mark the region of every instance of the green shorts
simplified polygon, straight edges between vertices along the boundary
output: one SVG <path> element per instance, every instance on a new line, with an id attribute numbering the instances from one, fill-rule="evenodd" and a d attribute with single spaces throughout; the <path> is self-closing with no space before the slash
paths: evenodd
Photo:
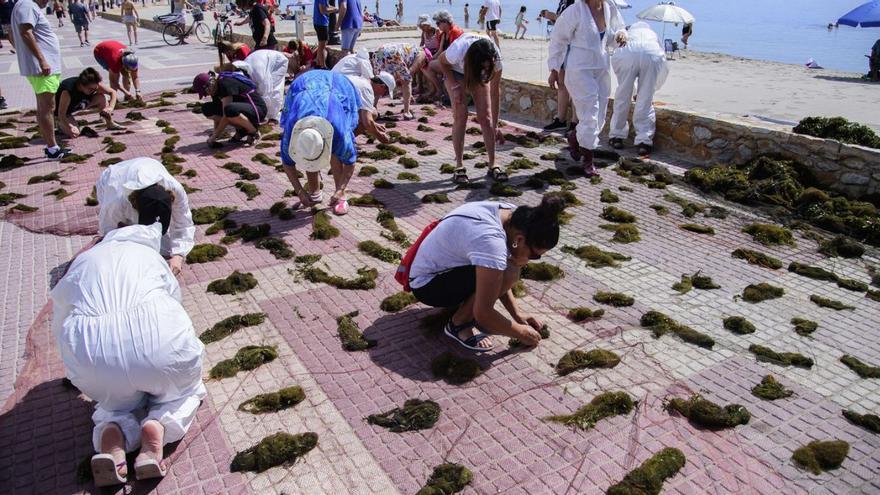
<path id="1" fill-rule="evenodd" d="M 53 74 L 46 76 L 26 76 L 27 79 L 33 88 L 35 94 L 50 93 L 55 94 L 60 86 L 61 78 L 61 74 Z"/>

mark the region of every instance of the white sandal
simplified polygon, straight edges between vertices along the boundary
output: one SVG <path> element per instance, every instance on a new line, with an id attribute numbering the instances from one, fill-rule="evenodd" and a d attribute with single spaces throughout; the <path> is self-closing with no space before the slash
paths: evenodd
<path id="1" fill-rule="evenodd" d="M 135 473 L 138 480 L 141 480 L 164 477 L 167 473 L 167 467 L 163 467 L 161 462 L 153 458 L 147 458 L 149 459 L 140 460 L 135 462 Z"/>
<path id="2" fill-rule="evenodd" d="M 102 487 L 113 486 L 127 483 L 127 478 L 120 475 L 118 471 L 119 468 L 126 465 L 126 460 L 117 463 L 112 455 L 107 453 L 94 454 L 90 460 L 95 487 Z"/>

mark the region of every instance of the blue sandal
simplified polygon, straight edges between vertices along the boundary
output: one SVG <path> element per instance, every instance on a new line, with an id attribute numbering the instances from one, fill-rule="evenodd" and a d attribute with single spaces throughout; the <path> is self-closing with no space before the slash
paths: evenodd
<path id="1" fill-rule="evenodd" d="M 450 319 L 444 327 L 444 333 L 451 338 L 464 347 L 472 351 L 479 352 L 486 352 L 492 350 L 495 346 L 483 348 L 477 346 L 481 341 L 490 337 L 489 334 L 481 332 L 466 339 L 462 340 L 458 335 L 459 332 L 468 328 L 475 326 L 477 326 L 475 321 L 467 322 L 461 325 L 455 325 L 450 317 Z"/>

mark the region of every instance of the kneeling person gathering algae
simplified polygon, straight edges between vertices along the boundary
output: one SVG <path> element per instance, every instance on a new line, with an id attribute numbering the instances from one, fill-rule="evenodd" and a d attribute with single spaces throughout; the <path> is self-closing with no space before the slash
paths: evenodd
<path id="1" fill-rule="evenodd" d="M 359 95 L 354 86 L 346 76 L 334 72 L 321 70 L 307 72 L 298 77 L 289 88 L 285 101 L 280 123 L 283 130 L 281 145 L 281 156 L 284 170 L 300 200 L 300 207 L 311 207 L 322 203 L 322 193 L 320 189 L 320 172 L 330 167 L 336 189 L 328 204 L 338 216 L 348 212 L 348 202 L 345 196 L 347 187 L 353 173 L 357 156 L 355 134 L 369 134 L 384 143 L 390 142 L 384 128 L 374 122 L 372 113 L 361 108 Z M 305 171 L 308 185 L 304 187 L 297 175 L 297 166 Z"/>
<path id="2" fill-rule="evenodd" d="M 433 230 L 414 245 L 404 262 L 410 259 L 408 281 L 414 296 L 421 302 L 432 307 L 457 308 L 444 329 L 445 334 L 467 348 L 479 352 L 489 351 L 493 346 L 488 334 L 497 334 L 515 338 L 527 346 L 536 346 L 541 339 L 539 332 L 543 324 L 535 317 L 520 311 L 511 290 L 520 277 L 521 268 L 557 245 L 559 234 L 559 215 L 564 207 L 563 199 L 547 195 L 538 207 L 520 206 L 489 201 L 468 203 L 452 211 L 436 224 L 432 224 Z M 510 321 L 493 308 L 499 299 L 514 321 Z"/>
<path id="3" fill-rule="evenodd" d="M 159 253 L 163 225 L 157 222 L 151 225 L 134 225 L 114 230 L 94 247 L 77 256 L 67 273 L 51 292 L 54 313 L 52 328 L 67 375 L 73 384 L 95 402 L 93 444 L 96 451 L 90 462 L 96 485 L 100 487 L 126 483 L 128 478 L 125 454 L 141 448 L 134 464 L 135 474 L 139 480 L 165 476 L 168 467 L 163 455 L 163 446 L 181 440 L 192 424 L 201 401 L 207 393 L 201 378 L 203 345 L 197 338 L 191 321 L 181 303 L 181 292 L 177 281 Z"/>

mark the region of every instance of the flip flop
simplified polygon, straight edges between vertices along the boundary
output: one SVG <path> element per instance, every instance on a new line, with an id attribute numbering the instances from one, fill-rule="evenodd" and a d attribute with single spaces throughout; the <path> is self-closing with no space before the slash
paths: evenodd
<path id="1" fill-rule="evenodd" d="M 118 469 L 126 464 L 125 460 L 117 463 L 111 454 L 103 453 L 93 455 L 90 462 L 94 481 L 96 487 L 104 487 L 117 485 L 127 483 L 127 478 L 119 474 Z"/>
<path id="2" fill-rule="evenodd" d="M 497 166 L 490 169 L 488 174 L 494 181 L 499 182 L 507 182 L 509 179 L 507 172 Z"/>
<path id="3" fill-rule="evenodd" d="M 410 121 L 415 119 L 415 117 L 413 113 L 411 112 L 407 113 L 403 113 L 402 115 L 402 119 L 406 121 Z"/>
<path id="4" fill-rule="evenodd" d="M 454 170 L 452 181 L 456 184 L 465 184 L 469 183 L 469 179 L 467 175 L 466 169 L 462 167 Z"/>
<path id="5" fill-rule="evenodd" d="M 347 214 L 349 210 L 349 204 L 347 199 L 343 199 L 334 204 L 333 211 L 337 216 L 341 216 Z"/>
<path id="6" fill-rule="evenodd" d="M 450 317 L 450 319 L 444 328 L 445 334 L 467 349 L 477 352 L 486 352 L 492 350 L 495 346 L 484 348 L 477 346 L 483 340 L 490 337 L 488 334 L 481 332 L 474 335 L 464 340 L 458 337 L 458 333 L 463 330 L 477 325 L 475 321 L 467 322 L 461 325 L 455 325 Z"/>
<path id="7" fill-rule="evenodd" d="M 143 480 L 164 477 L 167 473 L 167 467 L 162 465 L 163 463 L 152 458 L 144 460 L 136 461 L 135 466 L 135 473 L 138 480 Z"/>

